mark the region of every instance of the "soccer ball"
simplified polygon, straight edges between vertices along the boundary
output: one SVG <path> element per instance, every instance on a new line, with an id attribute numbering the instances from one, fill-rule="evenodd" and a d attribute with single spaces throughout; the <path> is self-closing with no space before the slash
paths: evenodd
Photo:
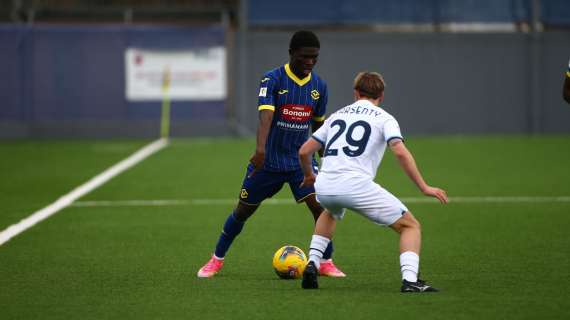
<path id="1" fill-rule="evenodd" d="M 275 253 L 273 259 L 273 266 L 276 273 L 280 278 L 285 279 L 294 279 L 302 277 L 303 272 L 308 262 L 308 260 L 304 252 L 299 248 L 295 246 L 290 245 L 286 245 L 278 249 Z"/>

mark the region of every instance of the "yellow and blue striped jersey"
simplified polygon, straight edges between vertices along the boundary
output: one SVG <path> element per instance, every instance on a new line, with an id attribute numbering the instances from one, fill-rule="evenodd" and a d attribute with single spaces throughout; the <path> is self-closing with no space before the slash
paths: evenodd
<path id="1" fill-rule="evenodd" d="M 272 171 L 291 171 L 300 169 L 298 157 L 298 151 L 302 144 L 308 139 L 312 121 L 324 121 L 328 96 L 326 83 L 313 71 L 303 79 L 299 79 L 286 64 L 268 72 L 261 78 L 258 101 L 258 110 L 271 110 L 275 112 L 265 148 L 265 162 L 264 169 Z"/>

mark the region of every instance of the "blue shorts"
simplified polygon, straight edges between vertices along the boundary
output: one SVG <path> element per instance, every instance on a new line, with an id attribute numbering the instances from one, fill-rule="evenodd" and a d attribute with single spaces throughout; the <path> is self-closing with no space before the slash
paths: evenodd
<path id="1" fill-rule="evenodd" d="M 252 164 L 249 164 L 242 185 L 239 197 L 240 202 L 250 205 L 258 205 L 264 200 L 271 197 L 280 191 L 284 183 L 288 183 L 294 197 L 297 202 L 303 202 L 310 194 L 315 194 L 314 186 L 301 188 L 300 185 L 303 181 L 304 175 L 301 169 L 295 171 L 279 172 L 268 171 L 264 169 L 258 169 L 252 177 L 250 175 L 254 168 Z M 314 170 L 316 174 L 316 166 Z"/>

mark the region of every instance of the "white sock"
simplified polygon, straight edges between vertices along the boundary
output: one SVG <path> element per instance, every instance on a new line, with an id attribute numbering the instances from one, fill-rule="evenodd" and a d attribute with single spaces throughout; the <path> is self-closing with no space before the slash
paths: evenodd
<path id="1" fill-rule="evenodd" d="M 320 262 L 327 247 L 330 241 L 331 240 L 327 238 L 319 235 L 314 234 L 311 241 L 309 253 L 309 261 L 313 261 L 318 270 L 320 267 Z"/>
<path id="2" fill-rule="evenodd" d="M 400 255 L 400 263 L 402 275 L 402 279 L 411 282 L 417 282 L 419 269 L 419 256 L 415 253 L 410 251 L 406 251 Z"/>

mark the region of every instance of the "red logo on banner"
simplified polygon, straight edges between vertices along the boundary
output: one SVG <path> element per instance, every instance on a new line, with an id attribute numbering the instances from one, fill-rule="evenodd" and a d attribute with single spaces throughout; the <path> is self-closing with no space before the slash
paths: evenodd
<path id="1" fill-rule="evenodd" d="M 311 106 L 306 105 L 302 105 L 286 104 L 288 105 L 283 105 L 281 109 L 282 119 L 287 121 L 302 122 L 307 122 L 311 118 L 312 114 L 312 110 Z"/>
<path id="2" fill-rule="evenodd" d="M 139 53 L 138 52 L 135 56 L 135 61 L 134 61 L 136 65 L 141 65 L 143 62 L 143 55 Z"/>

